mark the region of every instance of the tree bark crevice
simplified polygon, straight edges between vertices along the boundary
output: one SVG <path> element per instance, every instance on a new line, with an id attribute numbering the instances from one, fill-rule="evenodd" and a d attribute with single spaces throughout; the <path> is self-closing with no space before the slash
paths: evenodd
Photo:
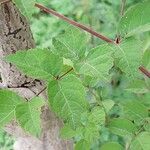
<path id="1" fill-rule="evenodd" d="M 21 72 L 13 65 L 3 60 L 4 57 L 10 54 L 16 53 L 19 50 L 26 50 L 30 49 L 35 48 L 35 44 L 30 28 L 29 24 L 25 17 L 21 15 L 21 14 L 14 4 L 12 2 L 8 2 L 0 5 L 0 72 L 2 80 L 4 87 L 9 87 L 12 91 L 16 92 L 21 96 L 29 99 L 33 97 L 38 93 L 45 87 L 44 82 L 36 79 L 31 78 L 25 75 Z M 63 122 L 59 119 L 58 119 L 54 113 L 49 110 L 48 106 L 44 106 L 46 107 L 42 107 L 41 120 L 42 133 L 40 138 L 38 139 L 26 133 L 19 127 L 17 123 L 13 121 L 13 122 L 5 127 L 6 131 L 16 137 L 16 141 L 14 145 L 14 150 L 69 150 L 73 149 L 73 145 L 72 141 L 67 141 L 60 139 L 59 134 L 59 130 L 61 126 L 62 128 Z M 39 96 L 47 99 L 47 95 L 46 92 L 42 92 Z"/>

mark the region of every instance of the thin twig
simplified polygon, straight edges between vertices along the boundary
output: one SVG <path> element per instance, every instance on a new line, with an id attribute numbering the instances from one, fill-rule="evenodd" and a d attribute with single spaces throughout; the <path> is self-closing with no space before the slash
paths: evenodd
<path id="1" fill-rule="evenodd" d="M 58 76 L 58 80 L 62 78 L 74 69 L 72 68 L 70 69 L 65 73 L 59 77 Z"/>
<path id="2" fill-rule="evenodd" d="M 47 87 L 44 87 L 40 92 L 35 95 L 38 96 L 41 94 L 41 93 L 45 91 Z"/>
<path id="3" fill-rule="evenodd" d="M 34 5 L 43 11 L 58 17 L 59 18 L 67 22 L 72 25 L 84 30 L 101 39 L 104 41 L 108 42 L 109 43 L 114 43 L 114 41 L 108 38 L 103 35 L 102 35 L 88 27 L 86 27 L 86 26 L 79 23 L 66 17 L 63 15 L 49 8 L 47 8 L 44 6 L 40 4 L 37 3 Z"/>
<path id="4" fill-rule="evenodd" d="M 150 78 L 150 71 L 148 71 L 145 67 L 141 66 L 140 65 L 139 70 L 149 78 Z"/>

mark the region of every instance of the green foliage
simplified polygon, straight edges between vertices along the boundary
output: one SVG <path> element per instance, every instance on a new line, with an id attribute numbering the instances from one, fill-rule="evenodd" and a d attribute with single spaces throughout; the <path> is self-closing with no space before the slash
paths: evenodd
<path id="1" fill-rule="evenodd" d="M 48 88 L 49 103 L 53 110 L 54 111 L 62 118 L 69 122 L 72 127 L 74 128 L 79 124 L 81 112 L 82 114 L 87 108 L 87 103 L 85 99 L 86 95 L 85 94 L 85 90 L 81 82 L 78 78 L 73 75 L 69 75 L 58 81 L 56 80 L 54 80 L 49 83 Z"/>
<path id="2" fill-rule="evenodd" d="M 100 149 L 101 150 L 123 150 L 123 148 L 120 144 L 113 142 L 108 142 L 103 145 L 102 146 Z"/>
<path id="3" fill-rule="evenodd" d="M 148 132 L 141 132 L 132 142 L 130 148 L 132 150 L 149 150 L 149 145 L 150 137 L 150 133 Z"/>
<path id="4" fill-rule="evenodd" d="M 0 90 L 0 127 L 4 126 L 5 125 L 11 121 L 11 120 L 15 118 L 15 112 L 16 106 L 22 102 L 23 102 L 23 99 L 21 98 L 16 94 L 10 91 L 4 90 Z"/>
<path id="5" fill-rule="evenodd" d="M 150 50 L 149 45 L 150 34 L 145 32 L 150 30 L 149 19 L 149 1 L 144 1 L 133 6 L 128 9 L 119 21 L 119 17 L 120 1 L 105 0 L 107 1 L 92 0 L 74 1 L 67 0 L 60 2 L 54 0 L 50 1 L 44 0 L 44 4 L 53 8 L 76 20 L 83 22 L 93 27 L 98 30 L 102 30 L 106 34 L 113 38 L 119 34 L 121 38 L 120 43 L 114 44 L 115 43 L 106 44 L 78 29 L 70 26 L 65 29 L 65 24 L 45 14 L 42 17 L 40 11 L 34 12 L 34 18 L 32 21 L 32 30 L 36 39 L 37 45 L 41 47 L 50 47 L 48 48 L 37 48 L 26 51 L 20 51 L 12 55 L 7 56 L 5 60 L 15 65 L 21 71 L 32 78 L 45 80 L 47 86 L 48 100 L 48 104 L 50 108 L 57 116 L 63 120 L 64 124 L 60 132 L 60 137 L 68 140 L 73 139 L 75 143 L 74 149 L 77 150 L 99 150 L 122 150 L 126 148 L 130 150 L 148 150 L 150 146 L 149 141 L 150 135 L 150 119 L 149 115 L 150 105 L 150 80 L 145 75 L 139 72 L 139 67 L 142 65 L 150 70 Z M 43 100 L 37 97 L 27 101 L 12 92 L 4 90 L 0 90 L 0 126 L 6 125 L 10 121 L 15 118 L 22 128 L 35 136 L 40 136 L 41 128 L 40 126 L 41 122 L 40 115 L 42 106 L 46 105 Z M 33 1 L 29 7 L 28 1 L 14 1 L 25 16 L 30 17 L 32 13 Z M 127 8 L 134 2 L 131 0 L 127 2 Z M 118 25 L 118 33 L 115 32 Z M 36 1 L 41 2 L 41 0 Z"/>
<path id="6" fill-rule="evenodd" d="M 109 128 L 111 131 L 112 132 L 115 134 L 125 137 L 128 136 L 132 136 L 135 132 L 137 130 L 135 125 L 130 121 L 126 119 L 118 118 L 117 119 L 113 119 L 109 124 Z"/>
<path id="7" fill-rule="evenodd" d="M 63 59 L 56 55 L 51 52 L 47 49 L 30 49 L 32 50 L 24 51 L 20 51 L 18 52 L 14 55 L 10 55 L 7 57 L 6 58 L 7 61 L 13 63 L 27 75 L 31 76 L 35 78 L 49 80 L 58 75 L 61 71 L 63 64 Z M 55 67 L 52 66 L 56 65 L 55 66 Z"/>
<path id="8" fill-rule="evenodd" d="M 122 35 L 128 37 L 138 33 L 143 33 L 141 32 L 149 31 L 150 29 L 150 19 L 148 14 L 150 14 L 150 8 L 149 10 L 150 5 L 150 1 L 146 1 L 146 2 L 139 3 L 128 9 L 124 16 L 122 17 L 120 22 L 119 25 L 119 30 L 121 34 Z"/>
<path id="9" fill-rule="evenodd" d="M 116 45 L 113 47 L 114 53 L 115 62 L 116 66 L 120 68 L 123 72 L 125 72 L 127 76 L 131 78 L 133 80 L 137 75 L 138 77 L 139 72 L 138 69 L 140 65 L 142 57 L 142 45 L 140 44 L 143 44 L 139 41 L 131 38 L 132 39 L 128 39 L 121 42 L 121 44 Z"/>
<path id="10" fill-rule="evenodd" d="M 148 111 L 146 107 L 147 106 L 145 106 L 140 102 L 136 100 L 132 100 L 128 101 L 123 104 L 123 111 L 126 117 L 131 120 L 137 121 L 139 123 L 145 119 L 143 118 L 147 118 L 148 116 Z"/>
<path id="11" fill-rule="evenodd" d="M 110 78 L 109 71 L 112 68 L 113 64 L 113 60 L 111 56 L 111 52 L 112 54 L 110 47 L 107 45 L 101 45 L 97 47 L 92 49 L 85 58 L 78 63 L 77 63 L 75 67 L 77 71 L 81 74 L 88 75 L 92 77 L 97 78 L 100 80 L 107 82 L 108 82 Z"/>
<path id="12" fill-rule="evenodd" d="M 36 97 L 27 102 L 25 102 L 21 104 L 17 105 L 16 110 L 15 108 L 15 112 L 16 118 L 22 128 L 26 131 L 32 134 L 32 135 L 39 136 L 41 132 L 41 124 L 40 120 L 41 108 L 44 104 L 44 101 L 40 98 Z"/>
<path id="13" fill-rule="evenodd" d="M 33 13 L 34 13 L 34 9 L 35 1 L 37 0 L 13 0 L 13 1 L 15 4 L 19 9 L 24 16 L 30 19 Z"/>
<path id="14" fill-rule="evenodd" d="M 63 34 L 59 36 L 55 39 L 53 39 L 53 44 L 56 50 L 56 51 L 59 55 L 64 57 L 67 58 L 74 60 L 77 60 L 83 57 L 86 49 L 86 46 L 88 39 L 85 33 L 80 31 L 79 29 L 74 28 L 70 26 L 70 27 L 67 28 L 65 34 Z"/>

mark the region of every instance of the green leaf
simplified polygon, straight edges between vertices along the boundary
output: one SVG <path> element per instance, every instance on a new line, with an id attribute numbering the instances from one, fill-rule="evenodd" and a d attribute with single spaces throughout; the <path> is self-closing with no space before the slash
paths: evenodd
<path id="1" fill-rule="evenodd" d="M 103 144 L 100 149 L 101 150 L 123 150 L 123 147 L 119 144 L 115 142 L 108 142 L 104 144 Z"/>
<path id="2" fill-rule="evenodd" d="M 148 132 L 143 132 L 139 134 L 131 144 L 130 146 L 130 150 L 149 150 L 150 148 L 150 133 Z"/>
<path id="3" fill-rule="evenodd" d="M 146 85 L 145 80 L 135 80 L 133 81 L 129 84 L 129 85 L 126 90 L 131 92 L 141 94 L 146 93 L 150 92 L 149 91 Z"/>
<path id="4" fill-rule="evenodd" d="M 114 133 L 115 134 L 125 137 L 126 136 L 132 136 L 132 133 L 133 135 L 136 131 L 137 130 L 135 125 L 130 121 L 126 119 L 116 118 L 118 119 L 114 119 L 110 122 L 108 128 L 109 126 L 110 131 Z"/>
<path id="5" fill-rule="evenodd" d="M 87 57 L 82 60 L 78 64 L 77 63 L 75 67 L 78 73 L 85 75 L 88 75 L 92 77 L 98 78 L 106 82 L 108 82 L 110 78 L 109 71 L 112 68 L 113 64 L 113 60 L 111 56 L 112 51 L 111 50 L 110 46 L 108 44 L 104 45 L 101 45 L 95 48 L 94 48 L 88 53 Z"/>
<path id="6" fill-rule="evenodd" d="M 82 140 L 78 142 L 77 142 L 75 146 L 75 150 L 90 150 L 90 145 L 87 141 L 83 140 Z"/>
<path id="7" fill-rule="evenodd" d="M 105 119 L 106 115 L 104 109 L 101 107 L 94 107 L 90 113 L 88 117 L 88 119 L 90 123 L 93 123 L 97 125 L 104 125 L 105 123 Z"/>
<path id="8" fill-rule="evenodd" d="M 105 123 L 105 119 L 106 115 L 104 109 L 101 107 L 95 107 L 90 111 L 92 112 L 83 113 L 81 119 L 82 124 L 83 126 L 81 128 L 82 138 L 83 139 L 87 141 L 89 142 L 87 143 L 92 143 L 98 139 L 100 135 L 101 134 L 99 134 L 102 127 Z"/>
<path id="9" fill-rule="evenodd" d="M 150 1 L 146 1 L 148 2 L 143 2 L 131 7 L 132 8 L 129 8 L 125 14 L 121 19 L 119 25 L 119 30 L 121 35 L 128 37 L 133 35 L 137 33 L 141 33 L 147 31 L 149 31 L 150 29 L 150 16 L 149 18 L 150 10 Z"/>
<path id="10" fill-rule="evenodd" d="M 112 46 L 114 51 L 115 62 L 116 66 L 120 68 L 129 78 L 134 79 L 135 79 L 135 77 L 139 76 L 139 69 L 138 69 L 141 63 L 142 57 L 142 43 L 140 41 L 130 38 L 131 39 L 127 39 L 121 43 L 114 46 Z"/>
<path id="11" fill-rule="evenodd" d="M 77 60 L 84 56 L 85 50 L 86 50 L 86 46 L 88 39 L 86 33 L 74 27 L 70 26 L 66 29 L 66 30 L 64 34 L 60 35 L 57 37 L 53 39 L 53 44 L 55 48 L 56 53 L 60 54 L 59 55 L 72 60 Z"/>
<path id="12" fill-rule="evenodd" d="M 41 111 L 41 107 L 45 104 L 43 99 L 36 97 L 34 98 L 29 101 L 19 105 L 18 104 L 15 111 L 16 115 L 16 118 L 22 128 L 26 131 L 36 136 L 39 136 L 41 132 L 41 125 L 40 127 L 41 123 L 40 117 Z"/>
<path id="13" fill-rule="evenodd" d="M 143 65 L 148 69 L 150 69 L 150 49 L 147 49 L 144 53 L 142 60 Z"/>
<path id="14" fill-rule="evenodd" d="M 6 90 L 0 90 L 0 127 L 4 126 L 5 125 L 11 121 L 11 120 L 15 118 L 15 109 L 17 105 L 23 102 L 23 99 L 16 94 L 16 93 Z"/>
<path id="15" fill-rule="evenodd" d="M 30 19 L 33 13 L 34 13 L 35 3 L 36 0 L 13 0 L 13 1 L 15 4 L 19 9 L 24 16 Z"/>
<path id="16" fill-rule="evenodd" d="M 134 120 L 140 123 L 140 121 L 144 120 L 143 119 L 148 117 L 148 111 L 146 107 L 140 102 L 136 100 L 134 100 L 130 101 L 124 102 L 123 107 L 124 113 L 126 117 L 132 120 Z"/>
<path id="17" fill-rule="evenodd" d="M 86 95 L 85 94 L 85 90 L 81 82 L 78 78 L 71 74 L 66 76 L 60 80 L 54 80 L 49 83 L 48 88 L 48 93 L 50 106 L 52 107 L 53 111 L 57 113 L 60 117 L 68 121 L 70 125 L 74 128 L 79 124 L 81 112 L 82 114 L 87 108 L 87 103 L 85 99 Z"/>
<path id="18" fill-rule="evenodd" d="M 15 54 L 10 55 L 6 57 L 6 60 L 14 64 L 22 71 L 26 74 L 30 76 L 35 78 L 49 80 L 55 76 L 59 75 L 60 71 L 61 72 L 63 64 L 63 59 L 56 55 L 55 55 L 47 49 L 30 49 L 32 50 L 24 51 L 20 51 Z"/>
<path id="19" fill-rule="evenodd" d="M 102 103 L 107 113 L 109 112 L 114 105 L 115 104 L 113 100 L 106 100 L 102 101 Z"/>
<path id="20" fill-rule="evenodd" d="M 67 123 L 63 128 L 61 128 L 60 134 L 61 138 L 66 139 L 70 139 L 74 137 L 78 134 L 75 129 L 74 131 Z"/>

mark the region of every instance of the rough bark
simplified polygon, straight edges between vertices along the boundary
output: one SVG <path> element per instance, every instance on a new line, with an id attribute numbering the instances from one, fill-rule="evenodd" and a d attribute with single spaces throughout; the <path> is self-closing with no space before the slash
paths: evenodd
<path id="1" fill-rule="evenodd" d="M 19 11 L 12 2 L 8 2 L 0 5 L 0 70 L 2 81 L 4 86 L 18 93 L 23 97 L 30 98 L 36 95 L 40 91 L 44 88 L 44 82 L 39 80 L 30 78 L 23 74 L 13 65 L 2 60 L 3 57 L 8 55 L 14 53 L 19 50 L 27 50 L 35 47 L 35 45 L 31 31 L 28 23 L 25 17 L 21 15 Z M 15 121 L 10 124 L 6 126 L 5 130 L 16 137 L 16 141 L 14 145 L 14 150 L 71 150 L 73 145 L 72 142 L 64 141 L 59 138 L 59 130 L 63 123 L 57 118 L 56 118 L 55 114 L 50 111 L 48 107 L 43 107 L 41 116 L 42 124 L 42 136 L 38 139 L 27 134 L 19 127 Z M 47 97 L 45 91 L 39 95 L 46 98 Z"/>

